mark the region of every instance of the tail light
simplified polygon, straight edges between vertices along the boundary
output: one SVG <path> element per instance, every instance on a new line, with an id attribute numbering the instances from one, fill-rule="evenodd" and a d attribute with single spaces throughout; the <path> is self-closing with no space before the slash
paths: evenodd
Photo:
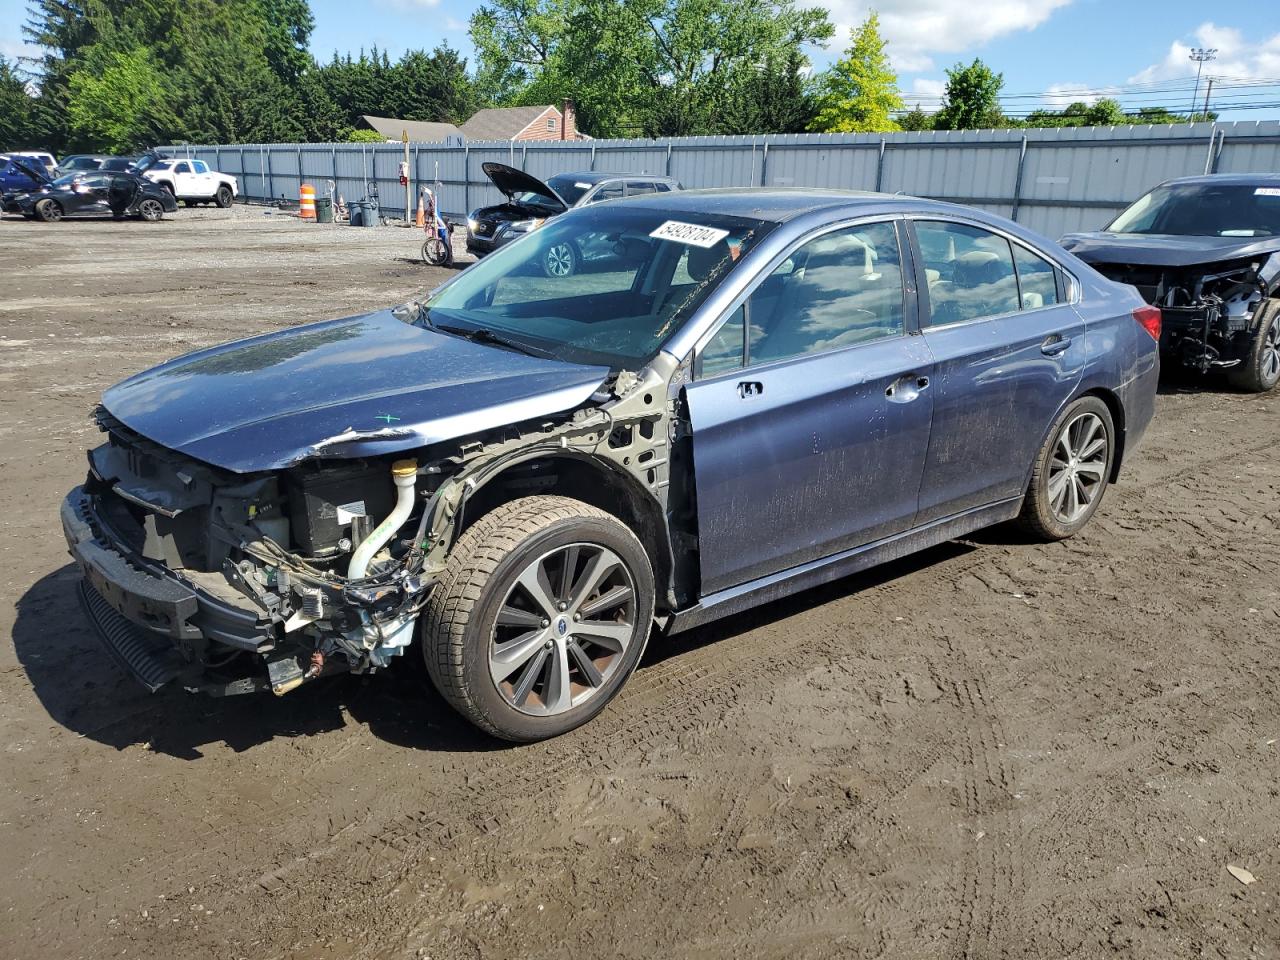
<path id="1" fill-rule="evenodd" d="M 1160 340 L 1162 329 L 1162 314 L 1160 308 L 1150 305 L 1144 305 L 1132 311 L 1132 316 L 1156 341 Z"/>

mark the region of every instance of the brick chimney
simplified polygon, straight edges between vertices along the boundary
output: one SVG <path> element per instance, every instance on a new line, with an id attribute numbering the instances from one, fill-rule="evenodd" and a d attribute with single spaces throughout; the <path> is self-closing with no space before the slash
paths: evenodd
<path id="1" fill-rule="evenodd" d="M 565 99 L 562 104 L 562 121 L 560 127 L 561 140 L 576 140 L 577 133 L 576 122 L 576 113 L 574 102 L 569 99 Z"/>

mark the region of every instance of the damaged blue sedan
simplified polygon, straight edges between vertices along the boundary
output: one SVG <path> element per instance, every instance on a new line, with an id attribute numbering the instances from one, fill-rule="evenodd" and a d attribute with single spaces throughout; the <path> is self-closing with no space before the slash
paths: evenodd
<path id="1" fill-rule="evenodd" d="M 571 211 L 471 267 L 419 302 L 198 351 L 110 387 L 96 415 L 106 441 L 91 452 L 88 479 L 65 499 L 62 525 L 83 575 L 82 605 L 111 652 L 152 690 L 170 684 L 208 693 L 289 692 L 329 672 L 375 672 L 408 653 L 422 657 L 443 698 L 479 727 L 507 740 L 532 741 L 569 731 L 601 712 L 634 670 L 653 631 L 676 632 L 1011 519 L 1046 541 L 1071 537 L 1089 521 L 1153 416 L 1161 312 L 1056 246 L 1001 218 L 945 203 L 871 194 L 762 190 L 695 192 L 636 198 Z M 612 253 L 597 269 L 552 277 L 542 267 L 548 247 L 589 237 Z"/>

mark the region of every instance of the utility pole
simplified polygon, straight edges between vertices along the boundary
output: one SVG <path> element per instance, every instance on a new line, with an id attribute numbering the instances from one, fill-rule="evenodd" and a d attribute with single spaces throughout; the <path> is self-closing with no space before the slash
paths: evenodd
<path id="1" fill-rule="evenodd" d="M 1214 80 L 1214 77 L 1209 77 L 1207 83 L 1206 94 L 1204 104 L 1204 109 L 1203 113 L 1207 121 L 1209 118 L 1209 106 L 1211 93 Z"/>
<path id="2" fill-rule="evenodd" d="M 1203 64 L 1216 58 L 1217 48 L 1193 48 L 1188 56 L 1190 60 L 1197 63 L 1196 81 L 1191 104 L 1191 115 L 1192 123 L 1198 101 L 1198 90 Z"/>

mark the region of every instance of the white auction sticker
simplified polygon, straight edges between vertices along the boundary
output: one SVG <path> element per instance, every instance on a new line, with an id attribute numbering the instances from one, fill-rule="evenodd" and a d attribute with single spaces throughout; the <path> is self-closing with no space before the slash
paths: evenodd
<path id="1" fill-rule="evenodd" d="M 1260 187 L 1255 190 L 1255 195 L 1266 196 L 1275 196 L 1280 197 L 1280 188 L 1272 187 Z"/>
<path id="2" fill-rule="evenodd" d="M 711 248 L 728 236 L 729 231 L 706 226 L 668 220 L 649 234 L 652 238 L 668 240 L 704 248 Z"/>

